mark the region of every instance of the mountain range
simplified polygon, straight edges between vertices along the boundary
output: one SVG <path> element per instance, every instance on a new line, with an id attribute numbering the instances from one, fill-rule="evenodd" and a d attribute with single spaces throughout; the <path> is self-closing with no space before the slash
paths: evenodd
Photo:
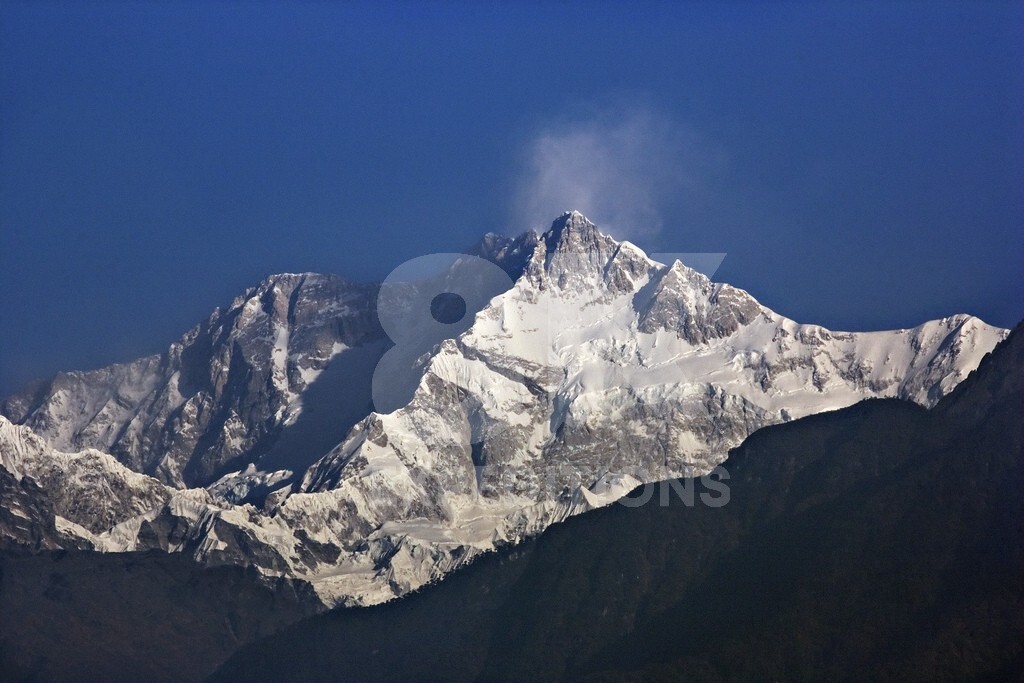
<path id="1" fill-rule="evenodd" d="M 1009 333 L 962 314 L 891 332 L 846 333 L 797 323 L 765 307 L 743 290 L 715 282 L 681 263 L 657 263 L 635 245 L 605 235 L 579 212 L 566 212 L 544 233 L 509 238 L 489 234 L 465 254 L 435 259 L 432 271 L 365 285 L 326 275 L 286 274 L 269 277 L 172 343 L 164 353 L 93 371 L 61 373 L 7 398 L 0 407 L 0 483 L 3 494 L 0 540 L 42 550 L 73 549 L 110 553 L 180 552 L 205 567 L 230 566 L 253 569 L 270 583 L 283 579 L 308 585 L 321 607 L 376 604 L 414 591 L 485 553 L 529 539 L 571 516 L 605 506 L 640 484 L 711 473 L 746 437 L 768 426 L 886 396 L 934 407 Z M 431 308 L 440 295 L 456 296 L 467 310 L 450 321 Z"/>

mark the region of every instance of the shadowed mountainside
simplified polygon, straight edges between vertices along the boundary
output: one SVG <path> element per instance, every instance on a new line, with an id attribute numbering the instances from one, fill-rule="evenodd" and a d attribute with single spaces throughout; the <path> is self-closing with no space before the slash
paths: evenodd
<path id="1" fill-rule="evenodd" d="M 0 556 L 0 681 L 196 681 L 209 674 L 237 648 L 314 613 L 319 604 L 303 584 L 281 579 L 269 584 L 254 571 L 235 567 L 199 568 L 187 555 L 159 553 L 102 554 L 80 551 L 61 551 L 33 554 L 24 549 L 8 548 Z"/>

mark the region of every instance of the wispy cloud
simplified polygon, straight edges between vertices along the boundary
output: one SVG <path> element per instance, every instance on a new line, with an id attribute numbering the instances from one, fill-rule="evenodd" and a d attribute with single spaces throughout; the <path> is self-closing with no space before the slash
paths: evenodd
<path id="1" fill-rule="evenodd" d="M 680 196 L 700 191 L 703 176 L 723 164 L 722 156 L 690 129 L 671 120 L 650 107 L 628 106 L 607 110 L 589 118 L 565 121 L 543 127 L 526 146 L 512 214 L 516 230 L 542 227 L 564 210 L 577 209 L 619 238 L 652 236 L 664 226 L 663 207 Z"/>

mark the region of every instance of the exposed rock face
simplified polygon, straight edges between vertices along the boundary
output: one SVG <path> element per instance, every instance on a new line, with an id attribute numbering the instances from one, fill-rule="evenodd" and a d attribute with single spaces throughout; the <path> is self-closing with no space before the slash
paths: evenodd
<path id="1" fill-rule="evenodd" d="M 0 550 L 12 544 L 25 546 L 34 550 L 56 549 L 62 547 L 62 539 L 56 529 L 52 507 L 47 504 L 46 493 L 35 481 L 29 478 L 18 478 L 3 468 L 0 468 L 0 515 Z"/>
<path id="2" fill-rule="evenodd" d="M 301 395 L 334 358 L 356 347 L 371 347 L 383 337 L 375 315 L 376 288 L 331 276 L 286 274 L 271 277 L 236 300 L 224 311 L 218 310 L 159 355 L 90 372 L 59 373 L 49 384 L 6 400 L 0 412 L 40 434 L 55 448 L 69 452 L 91 447 L 107 452 L 135 471 L 152 475 L 172 487 L 208 485 L 225 473 L 259 460 L 272 446 L 295 413 Z M 353 355 L 369 355 L 371 363 L 379 348 L 368 354 L 365 348 Z M 305 466 L 324 453 L 309 453 Z"/>
<path id="3" fill-rule="evenodd" d="M 650 283 L 653 289 L 646 301 L 641 304 L 638 331 L 652 334 L 662 330 L 674 331 L 681 338 L 694 345 L 705 344 L 711 340 L 726 337 L 753 321 L 765 311 L 750 295 L 727 284 L 714 284 L 703 275 L 677 262 Z"/>
<path id="4" fill-rule="evenodd" d="M 375 288 L 317 275 L 272 277 L 185 336 L 164 355 L 94 372 L 61 374 L 46 388 L 8 400 L 3 413 L 35 430 L 55 450 L 101 449 L 148 478 L 133 480 L 94 454 L 40 456 L 54 465 L 36 468 L 54 502 L 68 499 L 56 470 L 95 472 L 97 496 L 115 501 L 107 511 L 73 515 L 79 539 L 107 551 L 153 548 L 188 552 L 204 563 L 254 565 L 266 573 L 308 579 L 325 602 L 378 602 L 432 581 L 480 552 L 533 535 L 567 516 L 606 504 L 641 482 L 708 472 L 751 433 L 763 426 L 881 396 L 903 398 L 929 407 L 954 388 L 1007 333 L 963 314 L 894 332 L 840 333 L 794 322 L 762 306 L 745 291 L 711 281 L 681 263 L 657 264 L 634 245 L 604 235 L 579 212 L 562 215 L 544 235 L 527 234 L 513 240 L 488 235 L 472 251 L 499 265 L 509 275 L 511 288 L 486 299 L 459 330 L 418 357 L 408 400 L 388 414 L 369 412 L 369 376 L 387 345 L 376 317 Z"/>

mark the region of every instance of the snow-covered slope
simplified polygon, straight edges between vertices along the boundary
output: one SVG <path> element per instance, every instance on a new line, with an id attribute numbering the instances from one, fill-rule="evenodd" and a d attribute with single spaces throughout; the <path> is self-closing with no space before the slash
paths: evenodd
<path id="1" fill-rule="evenodd" d="M 930 406 L 962 380 L 1007 333 L 964 314 L 892 332 L 842 333 L 796 323 L 766 308 L 742 290 L 713 282 L 680 263 L 657 264 L 635 246 L 604 235 L 578 212 L 561 216 L 544 235 L 527 234 L 512 241 L 489 234 L 474 251 L 502 267 L 509 281 L 455 334 L 416 359 L 410 399 L 389 414 L 369 412 L 369 372 L 387 345 L 376 319 L 374 288 L 312 275 L 273 277 L 188 334 L 161 357 L 89 373 L 63 373 L 43 390 L 10 399 L 2 412 L 31 428 L 57 450 L 108 450 L 129 467 L 178 488 L 198 484 L 208 487 L 174 491 L 131 481 L 132 503 L 118 503 L 115 516 L 85 527 L 94 546 L 108 551 L 153 548 L 189 552 L 202 562 L 253 564 L 269 575 L 286 574 L 310 581 L 327 604 L 379 602 L 435 579 L 482 551 L 532 535 L 571 514 L 609 503 L 641 482 L 709 471 L 759 427 L 881 396 L 899 397 Z"/>

